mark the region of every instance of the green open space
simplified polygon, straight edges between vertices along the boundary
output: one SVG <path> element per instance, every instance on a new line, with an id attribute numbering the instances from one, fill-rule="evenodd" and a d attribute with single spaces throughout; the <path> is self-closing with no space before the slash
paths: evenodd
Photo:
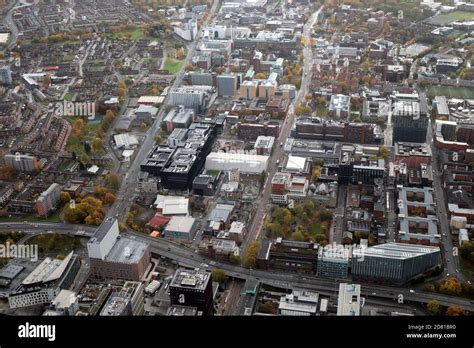
<path id="1" fill-rule="evenodd" d="M 65 95 L 64 100 L 68 101 L 72 101 L 76 93 L 72 92 L 69 92 Z"/>
<path id="2" fill-rule="evenodd" d="M 168 70 L 171 73 L 175 74 L 179 72 L 181 68 L 182 62 L 182 61 L 169 58 L 167 58 L 165 62 L 164 69 L 164 70 Z"/>
<path id="3" fill-rule="evenodd" d="M 454 21 L 467 21 L 474 20 L 474 12 L 462 11 L 454 11 L 452 12 L 435 16 L 427 20 L 430 24 L 439 25 L 445 25 L 450 23 Z"/>
<path id="4" fill-rule="evenodd" d="M 20 222 L 24 221 L 31 222 L 41 222 L 60 223 L 61 221 L 60 214 L 60 210 L 57 210 L 56 212 L 51 215 L 47 217 L 42 217 L 30 216 L 24 217 L 20 216 L 16 216 L 8 217 L 9 216 L 0 217 L 0 222 L 6 222 L 4 223 L 13 222 Z"/>
<path id="5" fill-rule="evenodd" d="M 206 170 L 205 174 L 208 175 L 212 176 L 217 177 L 220 172 L 219 170 Z"/>
<path id="6" fill-rule="evenodd" d="M 462 87 L 435 86 L 433 86 L 428 88 L 427 94 L 429 98 L 433 98 L 436 96 L 445 96 L 451 98 L 471 99 L 474 98 L 474 88 Z"/>
<path id="7" fill-rule="evenodd" d="M 141 29 L 140 27 L 132 30 L 127 30 L 119 32 L 111 33 L 108 36 L 113 39 L 122 39 L 122 40 L 128 37 L 132 40 L 134 41 L 139 40 L 146 38 L 148 38 L 145 34 L 142 28 Z"/>

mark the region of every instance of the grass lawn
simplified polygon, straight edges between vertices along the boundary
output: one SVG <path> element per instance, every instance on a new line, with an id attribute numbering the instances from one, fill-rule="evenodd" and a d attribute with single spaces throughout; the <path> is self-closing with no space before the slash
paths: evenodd
<path id="1" fill-rule="evenodd" d="M 58 210 L 52 215 L 46 218 L 32 216 L 24 217 L 13 216 L 11 217 L 0 217 L 0 222 L 21 222 L 25 221 L 30 222 L 45 222 L 58 223 L 62 222 L 60 218 L 60 214 L 61 210 Z"/>
<path id="2" fill-rule="evenodd" d="M 86 125 L 86 129 L 90 132 L 94 132 L 94 133 L 98 130 L 100 126 L 100 122 L 88 122 Z"/>
<path id="3" fill-rule="evenodd" d="M 68 140 L 66 147 L 66 150 L 69 152 L 74 152 L 78 155 L 82 154 L 85 150 L 84 149 L 84 145 L 79 138 L 76 137 L 71 135 Z"/>
<path id="4" fill-rule="evenodd" d="M 436 96 L 444 96 L 452 98 L 470 99 L 474 98 L 474 88 L 461 87 L 455 88 L 457 87 L 448 87 L 444 86 L 442 87 L 435 86 L 429 87 L 427 93 L 429 98 L 433 98 Z"/>
<path id="5" fill-rule="evenodd" d="M 320 234 L 320 223 L 313 223 L 311 226 L 311 232 L 313 236 L 316 235 Z"/>
<path id="6" fill-rule="evenodd" d="M 94 121 L 96 122 L 87 122 L 84 128 L 85 132 L 81 139 L 71 134 L 69 138 L 66 146 L 66 150 L 70 152 L 75 152 L 79 156 L 85 152 L 84 144 L 87 140 L 90 144 L 91 143 L 97 131 L 100 126 L 100 122 Z M 77 117 L 70 116 L 72 117 L 68 117 L 68 120 L 72 126 L 77 119 Z"/>
<path id="7" fill-rule="evenodd" d="M 210 175 L 215 177 L 221 172 L 218 170 L 206 170 L 206 175 Z"/>
<path id="8" fill-rule="evenodd" d="M 108 37 L 115 39 L 125 39 L 126 36 L 130 35 L 130 40 L 137 41 L 135 40 L 140 40 L 145 38 L 145 36 L 144 32 L 142 28 L 137 28 L 134 30 L 130 30 L 124 31 L 117 33 L 113 33 Z"/>
<path id="9" fill-rule="evenodd" d="M 68 92 L 65 96 L 64 100 L 68 101 L 72 101 L 76 93 L 72 92 Z"/>
<path id="10" fill-rule="evenodd" d="M 182 62 L 182 61 L 177 60 L 169 58 L 167 58 L 165 62 L 164 69 L 164 70 L 168 70 L 171 73 L 175 74 L 179 72 L 181 68 Z"/>
<path id="11" fill-rule="evenodd" d="M 462 11 L 453 11 L 453 12 L 436 16 L 429 19 L 428 21 L 432 24 L 441 25 L 445 25 L 450 23 L 454 21 L 465 21 L 474 20 L 474 12 Z"/>

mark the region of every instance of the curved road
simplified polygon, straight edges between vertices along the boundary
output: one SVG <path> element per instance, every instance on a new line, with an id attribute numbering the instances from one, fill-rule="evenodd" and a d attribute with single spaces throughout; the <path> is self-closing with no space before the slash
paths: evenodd
<path id="1" fill-rule="evenodd" d="M 165 239 L 157 239 L 127 230 L 126 235 L 133 239 L 142 241 L 150 245 L 151 252 L 177 261 L 181 266 L 208 268 L 211 261 L 213 261 L 213 267 L 223 269 L 228 276 L 243 279 L 255 279 L 263 283 L 279 287 L 307 288 L 324 293 L 336 293 L 339 282 L 351 282 L 351 280 L 335 280 L 316 277 L 312 275 L 306 275 L 284 272 L 278 272 L 258 270 L 251 270 L 238 266 L 213 260 L 199 254 L 194 250 Z M 362 283 L 362 294 L 375 298 L 389 299 L 397 301 L 401 298 L 405 301 L 423 303 L 427 303 L 434 298 L 442 305 L 447 306 L 457 305 L 474 313 L 474 302 L 467 299 L 419 291 L 413 292 L 406 288 Z M 79 225 L 44 223 L 32 223 L 18 222 L 16 223 L 0 223 L 0 230 L 7 230 L 20 229 L 30 234 L 40 234 L 49 231 L 56 231 L 73 234 L 81 230 L 92 234 L 96 229 L 95 227 Z"/>

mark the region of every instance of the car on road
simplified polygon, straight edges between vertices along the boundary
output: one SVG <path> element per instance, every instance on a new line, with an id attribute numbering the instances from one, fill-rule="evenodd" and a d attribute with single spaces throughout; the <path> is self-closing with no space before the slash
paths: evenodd
<path id="1" fill-rule="evenodd" d="M 412 289 L 410 289 L 409 291 L 410 293 L 414 293 L 416 292 Z"/>
<path id="2" fill-rule="evenodd" d="M 372 295 L 376 295 L 376 292 L 373 292 Z"/>

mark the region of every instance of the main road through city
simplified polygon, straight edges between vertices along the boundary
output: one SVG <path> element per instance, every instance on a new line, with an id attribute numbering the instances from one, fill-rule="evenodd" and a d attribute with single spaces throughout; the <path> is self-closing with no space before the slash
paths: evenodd
<path id="1" fill-rule="evenodd" d="M 282 144 L 284 144 L 289 135 L 295 118 L 294 107 L 297 106 L 305 95 L 311 78 L 312 54 L 311 45 L 309 44 L 313 27 L 323 7 L 314 12 L 306 23 L 303 29 L 303 36 L 306 44 L 304 48 L 304 61 L 301 86 L 294 100 L 290 106 L 285 122 L 283 123 L 281 132 L 276 145 L 269 159 L 265 183 L 257 206 L 255 212 L 254 218 L 247 237 L 242 246 L 244 253 L 249 242 L 256 240 L 259 236 L 262 229 L 265 218 L 267 204 L 270 202 L 271 190 L 271 181 L 278 168 L 278 164 L 282 158 L 284 152 Z"/>
<path id="2" fill-rule="evenodd" d="M 152 254 L 159 255 L 174 260 L 183 266 L 202 268 L 208 268 L 211 261 L 214 268 L 222 268 L 228 276 L 241 279 L 254 279 L 266 284 L 284 288 L 303 288 L 336 295 L 338 290 L 338 283 L 343 282 L 350 282 L 350 280 L 334 280 L 316 277 L 312 275 L 303 275 L 294 273 L 257 270 L 251 270 L 235 265 L 216 261 L 202 255 L 198 254 L 196 250 L 182 246 L 177 243 L 161 238 L 157 239 L 131 231 L 126 231 L 126 235 L 133 239 L 142 241 L 150 245 Z M 474 312 L 474 301 L 461 298 L 438 294 L 411 290 L 403 287 L 378 285 L 362 283 L 362 294 L 373 298 L 390 299 L 396 301 L 427 303 L 434 298 L 442 305 L 447 306 L 458 306 Z M 97 228 L 89 226 L 57 223 L 11 222 L 9 223 L 0 223 L 0 231 L 16 230 L 23 231 L 29 234 L 42 234 L 50 231 L 73 234 L 83 230 L 90 236 Z"/>
<path id="3" fill-rule="evenodd" d="M 444 273 L 446 276 L 450 275 L 454 275 L 461 280 L 464 280 L 464 275 L 459 270 L 459 257 L 457 256 L 458 250 L 454 246 L 448 220 L 447 203 L 442 182 L 442 169 L 439 164 L 439 154 L 433 140 L 433 128 L 431 121 L 428 126 L 426 143 L 431 147 L 432 154 L 433 182 L 434 191 L 436 198 L 436 205 L 438 221 L 438 227 L 441 231 L 442 248 L 444 255 L 445 268 Z"/>
<path id="4" fill-rule="evenodd" d="M 155 135 L 159 133 L 162 120 L 166 112 L 165 112 L 168 99 L 166 99 L 160 111 L 153 124 L 147 132 L 145 139 L 132 163 L 126 173 L 119 190 L 117 193 L 117 198 L 108 214 L 111 217 L 115 217 L 121 221 L 133 203 L 133 198 L 136 196 L 138 188 L 138 178 L 140 171 L 140 165 L 146 157 L 155 144 Z M 181 71 L 178 74 L 171 88 L 178 87 L 181 83 L 185 74 L 185 67 L 189 62 L 194 54 L 198 43 L 202 35 L 202 31 L 198 31 L 198 35 L 190 46 L 188 46 L 188 54 L 183 62 Z M 214 0 L 212 7 L 203 27 L 205 27 L 214 15 L 218 7 L 219 0 Z"/>

